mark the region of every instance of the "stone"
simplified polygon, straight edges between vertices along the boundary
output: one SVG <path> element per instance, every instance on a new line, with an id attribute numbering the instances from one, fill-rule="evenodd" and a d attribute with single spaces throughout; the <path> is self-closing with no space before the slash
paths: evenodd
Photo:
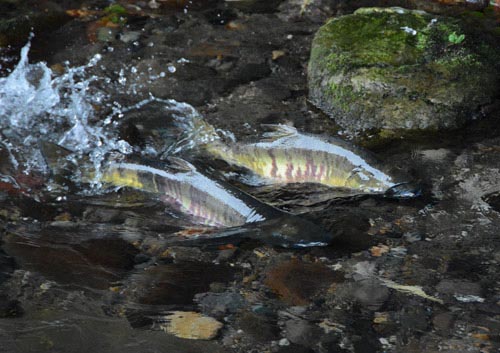
<path id="1" fill-rule="evenodd" d="M 236 312 L 239 309 L 244 305 L 244 300 L 242 296 L 238 293 L 231 292 L 227 293 L 216 293 L 209 292 L 205 293 L 195 294 L 195 300 L 203 312 L 216 317 L 223 315 L 229 312 L 230 313 Z"/>
<path id="2" fill-rule="evenodd" d="M 312 342 L 317 342 L 321 334 L 321 328 L 312 324 L 305 320 L 288 320 L 285 324 L 286 337 L 290 342 L 301 345 L 306 346 L 310 346 Z"/>
<path id="3" fill-rule="evenodd" d="M 0 19 L 0 47 L 6 47 L 9 45 L 18 45 L 27 41 L 30 33 L 33 32 L 47 32 L 60 27 L 71 19 L 68 15 L 59 8 L 47 9 L 41 9 L 33 11 L 33 9 L 25 8 L 27 9 L 18 9 L 10 15 L 6 14 L 0 9 L 1 14 L 7 16 Z"/>
<path id="4" fill-rule="evenodd" d="M 214 338 L 223 326 L 223 324 L 216 320 L 210 317 L 204 316 L 198 313 L 194 312 L 172 311 L 165 317 L 167 323 L 161 325 L 162 329 L 166 332 L 174 335 L 180 338 L 202 340 L 209 340 Z"/>
<path id="5" fill-rule="evenodd" d="M 336 274 L 324 265 L 319 263 L 307 263 L 295 259 L 283 262 L 271 269 L 267 274 L 264 283 L 269 287 L 285 302 L 291 305 L 307 305 L 317 293 L 331 285 L 336 278 Z"/>
<path id="6" fill-rule="evenodd" d="M 439 293 L 451 295 L 474 296 L 481 296 L 481 292 L 482 292 L 480 284 L 478 283 L 462 280 L 457 280 L 445 279 L 436 284 L 436 289 Z"/>
<path id="7" fill-rule="evenodd" d="M 354 282 L 352 285 L 352 295 L 355 300 L 360 304 L 366 307 L 371 310 L 377 310 L 386 302 L 389 297 L 390 293 L 388 288 L 384 286 L 376 279 L 372 278 L 368 278 L 360 281 Z"/>
<path id="8" fill-rule="evenodd" d="M 447 332 L 451 329 L 454 322 L 454 318 L 452 313 L 450 312 L 443 312 L 434 316 L 432 320 L 432 323 L 435 329 L 441 332 Z"/>
<path id="9" fill-rule="evenodd" d="M 477 115 L 478 107 L 490 104 L 499 91 L 498 78 L 490 73 L 497 71 L 500 53 L 487 33 L 480 33 L 461 20 L 400 8 L 361 8 L 353 14 L 332 19 L 319 29 L 314 38 L 308 69 L 309 94 L 311 102 L 327 113 L 343 128 L 351 134 L 370 131 L 382 139 L 392 139 L 420 131 L 433 131 L 458 128 Z"/>
<path id="10" fill-rule="evenodd" d="M 274 317 L 265 315 L 260 315 L 250 312 L 242 312 L 237 321 L 237 326 L 248 336 L 252 337 L 255 341 L 266 342 L 272 341 L 278 339 L 279 335 L 279 328 Z"/>
<path id="11" fill-rule="evenodd" d="M 290 341 L 288 339 L 284 338 L 283 338 L 279 340 L 278 343 L 279 346 L 288 346 L 290 345 Z"/>

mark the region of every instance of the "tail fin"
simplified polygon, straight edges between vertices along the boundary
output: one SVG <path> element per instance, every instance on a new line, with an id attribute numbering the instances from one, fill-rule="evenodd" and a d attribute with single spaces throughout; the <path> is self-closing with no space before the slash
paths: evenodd
<path id="1" fill-rule="evenodd" d="M 187 150 L 191 150 L 204 147 L 222 139 L 221 137 L 215 128 L 207 122 L 193 109 L 192 113 L 174 116 L 175 120 L 175 125 L 181 130 L 180 137 L 166 152 L 166 154 L 178 154 Z"/>

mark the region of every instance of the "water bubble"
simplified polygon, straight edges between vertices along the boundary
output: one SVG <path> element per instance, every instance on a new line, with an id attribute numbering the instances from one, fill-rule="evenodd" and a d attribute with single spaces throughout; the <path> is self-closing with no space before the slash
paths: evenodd
<path id="1" fill-rule="evenodd" d="M 118 139 L 115 130 L 105 130 L 112 118 L 95 119 L 94 105 L 104 105 L 107 100 L 106 94 L 93 87 L 96 81 L 111 82 L 108 78 L 104 79 L 88 74 L 87 69 L 96 65 L 102 58 L 101 54 L 94 55 L 85 66 L 69 68 L 69 62 L 64 63 L 67 67 L 63 74 L 55 75 L 44 62 L 29 64 L 28 57 L 30 42 L 21 49 L 19 62 L 9 75 L 0 79 L 0 141 L 10 155 L 10 159 L 16 162 L 16 168 L 20 167 L 25 174 L 32 170 L 46 172 L 45 160 L 39 148 L 39 141 L 54 142 L 74 152 L 66 159 L 76 165 L 81 165 L 82 158 L 90 155 L 90 162 L 98 169 L 108 152 L 117 151 L 124 154 L 130 153 L 131 149 L 126 142 Z M 120 73 L 119 83 L 126 84 L 126 79 L 123 69 Z M 121 108 L 115 103 L 116 111 Z"/>

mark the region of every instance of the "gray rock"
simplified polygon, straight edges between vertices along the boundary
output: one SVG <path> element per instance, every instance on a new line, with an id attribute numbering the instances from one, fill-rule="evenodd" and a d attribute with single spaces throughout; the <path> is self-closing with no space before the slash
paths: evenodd
<path id="1" fill-rule="evenodd" d="M 317 326 L 313 325 L 309 322 L 305 320 L 288 320 L 285 324 L 286 337 L 290 342 L 301 345 L 306 346 L 310 346 L 314 345 L 314 342 L 317 342 L 319 337 L 321 334 L 321 329 Z"/>
<path id="2" fill-rule="evenodd" d="M 432 323 L 435 329 L 442 332 L 448 332 L 451 328 L 453 324 L 454 318 L 452 313 L 448 312 L 444 312 L 434 316 L 432 320 Z"/>
<path id="3" fill-rule="evenodd" d="M 238 293 L 213 293 L 209 292 L 195 295 L 195 302 L 196 300 L 203 313 L 209 315 L 218 317 L 225 314 L 229 312 L 232 313 L 236 311 L 241 308 L 244 304 L 244 300 L 242 296 Z"/>
<path id="4" fill-rule="evenodd" d="M 390 293 L 388 288 L 384 286 L 376 279 L 366 279 L 353 283 L 352 294 L 353 298 L 357 301 L 362 305 L 372 310 L 376 310 L 381 307 L 388 298 Z"/>
<path id="5" fill-rule="evenodd" d="M 141 36 L 141 32 L 137 31 L 129 31 L 122 34 L 121 33 L 120 40 L 125 43 L 130 43 L 139 40 L 140 36 Z"/>
<path id="6" fill-rule="evenodd" d="M 467 281 L 444 279 L 437 284 L 436 289 L 439 292 L 443 294 L 453 295 L 457 294 L 458 295 L 481 296 L 481 292 L 482 292 L 480 284 L 478 283 Z"/>

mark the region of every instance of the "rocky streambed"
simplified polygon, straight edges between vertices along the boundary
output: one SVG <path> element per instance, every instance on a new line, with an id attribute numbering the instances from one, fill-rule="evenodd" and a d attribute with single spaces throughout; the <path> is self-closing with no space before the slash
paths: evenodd
<path id="1" fill-rule="evenodd" d="M 495 59 L 496 7 L 477 2 L 349 1 L 227 1 L 156 1 L 121 1 L 118 7 L 104 1 L 29 2 L 0 0 L 2 60 L 0 70 L 7 77 L 28 34 L 20 20 L 28 15 L 37 18 L 29 61 L 46 61 L 54 77 L 73 67 L 87 65 L 98 53 L 99 61 L 84 70 L 97 78 L 86 92 L 103 100 L 94 100 L 88 123 L 111 116 L 118 135 L 136 149 L 156 148 L 172 137 L 164 122 L 174 114 L 160 101 L 134 106 L 150 96 L 190 103 L 211 125 L 234 134 L 239 141 L 256 141 L 262 132 L 261 124 L 292 123 L 299 131 L 342 137 L 371 148 L 384 163 L 409 174 L 424 187 L 423 197 L 397 201 L 378 196 L 358 195 L 348 197 L 318 185 L 252 186 L 232 182 L 261 200 L 311 220 L 337 236 L 327 248 L 283 249 L 256 240 L 168 245 L 165 240 L 190 220 L 169 218 L 162 201 L 133 190 L 86 196 L 71 189 L 54 190 L 48 176 L 12 172 L 8 140 L 14 134 L 6 128 L 2 130 L 0 174 L 0 351 L 9 352 L 404 352 L 497 352 L 500 345 L 499 242 L 500 208 L 500 135 L 498 129 L 498 76 Z M 357 22 L 349 33 L 360 31 L 361 38 L 342 37 L 342 55 L 333 56 L 329 67 L 343 74 L 332 91 L 335 114 L 318 103 L 306 69 L 321 26 L 333 15 L 330 26 L 362 14 L 363 22 L 370 13 L 385 13 L 382 28 L 397 23 L 388 35 L 401 40 L 396 59 L 382 55 L 395 47 L 376 46 L 352 64 L 350 48 L 369 48 L 357 41 L 377 30 Z M 388 11 L 360 10 L 352 16 L 357 7 L 394 5 L 433 11 L 406 24 Z M 436 34 L 424 31 L 434 18 L 453 27 L 430 49 L 416 46 Z M 229 171 L 229 167 L 220 161 L 194 160 L 213 169 Z M 476 22 L 477 39 L 459 26 Z M 417 71 L 428 76 L 427 80 L 406 75 Z M 456 65 L 448 72 L 440 65 L 451 61 Z M 413 84 L 426 86 L 420 91 L 408 89 Z M 364 89 L 370 89 L 374 97 L 366 98 Z M 409 114 L 416 105 L 421 115 Z M 479 54 L 471 48 L 480 44 Z"/>

